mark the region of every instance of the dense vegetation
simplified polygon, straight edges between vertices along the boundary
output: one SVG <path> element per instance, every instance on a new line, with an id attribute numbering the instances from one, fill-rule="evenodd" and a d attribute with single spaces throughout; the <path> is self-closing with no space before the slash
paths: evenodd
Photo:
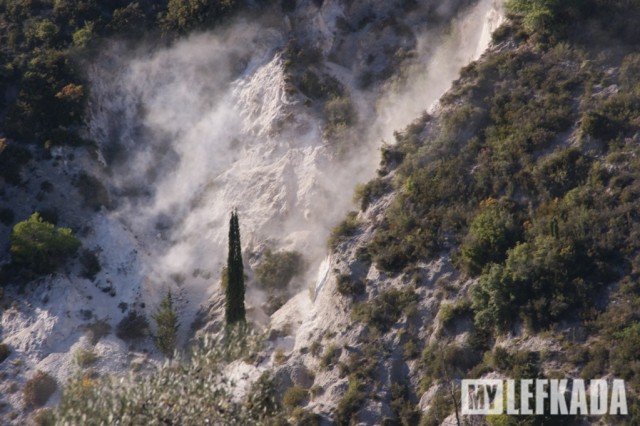
<path id="1" fill-rule="evenodd" d="M 481 277 L 475 296 L 478 322 L 502 327 L 518 315 L 532 327 L 545 326 L 572 313 L 588 316 L 603 287 L 620 278 L 633 265 L 640 243 L 636 232 L 640 219 L 633 213 L 639 173 L 635 159 L 639 126 L 640 100 L 638 75 L 631 70 L 637 67 L 638 55 L 620 49 L 604 58 L 594 58 L 610 45 L 606 41 L 596 47 L 583 45 L 580 40 L 591 34 L 583 27 L 579 39 L 568 36 L 560 41 L 540 43 L 532 36 L 540 34 L 538 18 L 551 13 L 558 25 L 543 24 L 545 31 L 564 26 L 563 13 L 575 13 L 570 3 L 512 1 L 509 9 L 520 13 L 497 36 L 516 40 L 520 47 L 496 52 L 485 60 L 468 66 L 452 92 L 444 100 L 442 116 L 437 122 L 427 116 L 398 136 L 398 145 L 390 149 L 404 159 L 396 171 L 395 186 L 400 193 L 389 210 L 382 227 L 369 248 L 380 268 L 397 272 L 419 259 L 429 259 L 449 250 L 468 274 Z M 604 72 L 606 64 L 618 64 L 615 74 Z M 615 6 L 599 5 L 606 13 L 617 13 Z M 616 88 L 610 94 L 603 90 L 612 85 Z M 583 17 L 585 27 L 593 21 Z M 541 13 L 541 4 L 550 9 Z"/>
<path id="2" fill-rule="evenodd" d="M 561 327 L 584 327 L 598 344 L 590 349 L 571 349 L 576 353 L 567 359 L 591 378 L 609 373 L 626 378 L 635 396 L 640 390 L 638 307 L 640 295 L 636 282 L 640 260 L 640 217 L 637 213 L 640 176 L 640 83 L 638 41 L 639 2 L 510 0 L 506 5 L 511 20 L 496 32 L 493 40 L 502 47 L 462 70 L 461 78 L 443 99 L 438 117 L 424 116 L 397 136 L 397 145 L 384 148 L 380 177 L 358 191 L 362 209 L 388 191 L 383 184 L 389 184 L 398 192 L 368 249 L 378 267 L 390 273 L 410 273 L 416 263 L 448 255 L 469 278 L 477 278 L 462 316 L 470 314 L 473 324 L 470 348 L 462 349 L 452 343 L 423 353 L 424 375 L 443 378 L 443 370 L 429 372 L 443 355 L 450 371 L 460 378 L 497 368 L 482 354 L 491 338 L 510 333 L 523 324 L 530 333 Z M 571 347 L 582 348 L 583 340 L 574 340 Z M 451 413 L 450 405 L 441 412 Z"/>

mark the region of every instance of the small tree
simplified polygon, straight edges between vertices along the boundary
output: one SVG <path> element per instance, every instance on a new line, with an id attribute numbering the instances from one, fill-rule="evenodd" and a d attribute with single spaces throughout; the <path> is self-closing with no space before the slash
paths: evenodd
<path id="1" fill-rule="evenodd" d="M 39 273 L 47 273 L 52 272 L 62 264 L 64 260 L 75 253 L 81 245 L 79 240 L 75 237 L 70 228 L 57 228 L 52 224 L 44 221 L 36 211 L 28 220 L 17 223 L 12 230 L 10 251 L 14 262 L 25 266 Z"/>
<path id="2" fill-rule="evenodd" d="M 157 333 L 155 340 L 157 347 L 167 356 L 172 357 L 176 346 L 176 340 L 179 324 L 177 314 L 173 305 L 171 291 L 169 290 L 166 297 L 162 301 L 159 308 L 152 317 L 155 321 L 157 326 Z"/>
<path id="3" fill-rule="evenodd" d="M 231 215 L 229 229 L 229 249 L 227 267 L 226 309 L 225 314 L 227 324 L 230 325 L 238 322 L 245 323 L 245 312 L 244 299 L 245 295 L 244 272 L 241 249 L 239 224 L 237 211 L 233 211 Z"/>

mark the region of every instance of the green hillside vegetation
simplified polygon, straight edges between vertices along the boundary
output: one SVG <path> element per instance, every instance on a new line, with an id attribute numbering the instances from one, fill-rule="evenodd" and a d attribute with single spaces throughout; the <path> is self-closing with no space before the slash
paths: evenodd
<path id="1" fill-rule="evenodd" d="M 534 333 L 561 326 L 585 330 L 598 344 L 587 349 L 572 342 L 573 355 L 563 358 L 592 378 L 610 374 L 625 378 L 634 395 L 640 394 L 640 364 L 636 361 L 640 350 L 639 317 L 640 289 L 636 283 L 640 269 L 640 218 L 637 207 L 640 185 L 640 57 L 638 53 L 640 2 L 512 0 L 507 5 L 511 20 L 493 35 L 498 48 L 479 61 L 466 67 L 450 92 L 444 97 L 439 118 L 425 116 L 397 136 L 397 145 L 385 148 L 380 174 L 384 176 L 393 171 L 393 188 L 398 192 L 368 248 L 378 268 L 391 273 L 410 272 L 416 263 L 449 253 L 460 270 L 478 280 L 471 292 L 475 332 L 488 338 L 508 333 L 521 324 Z M 451 372 L 465 364 L 453 358 Z M 473 362 L 460 373 L 471 374 Z M 476 373 L 491 367 L 478 365 Z"/>
<path id="2" fill-rule="evenodd" d="M 78 131 L 84 123 L 84 109 L 88 94 L 88 86 L 79 66 L 80 60 L 96 53 L 106 38 L 131 39 L 155 35 L 154 39 L 167 42 L 189 31 L 210 28 L 224 21 L 244 4 L 234 0 L 203 1 L 199 0 L 128 1 L 84 0 L 79 1 L 57 0 L 0 0 L 0 138 L 7 147 L 0 150 L 0 175 L 10 183 L 19 184 L 19 167 L 31 158 L 26 147 L 48 150 L 57 144 L 83 144 Z"/>

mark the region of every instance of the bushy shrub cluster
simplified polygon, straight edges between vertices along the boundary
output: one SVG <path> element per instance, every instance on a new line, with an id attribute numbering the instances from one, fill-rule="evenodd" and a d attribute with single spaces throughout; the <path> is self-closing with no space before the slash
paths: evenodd
<path id="1" fill-rule="evenodd" d="M 74 354 L 74 360 L 78 366 L 84 368 L 89 366 L 95 363 L 99 358 L 98 354 L 92 349 L 78 349 Z"/>
<path id="2" fill-rule="evenodd" d="M 342 352 L 342 350 L 334 343 L 327 346 L 321 358 L 320 363 L 321 368 L 327 368 L 333 366 L 338 360 Z"/>
<path id="3" fill-rule="evenodd" d="M 336 281 L 337 289 L 340 294 L 347 297 L 352 297 L 352 298 L 361 294 L 365 291 L 365 287 L 363 283 L 359 280 L 355 279 L 350 275 L 346 274 L 342 274 L 337 276 Z"/>
<path id="4" fill-rule="evenodd" d="M 285 391 L 282 402 L 283 402 L 284 406 L 291 410 L 301 405 L 309 396 L 309 391 L 299 386 L 293 386 Z"/>
<path id="5" fill-rule="evenodd" d="M 10 239 L 10 250 L 14 263 L 24 266 L 37 273 L 46 273 L 53 272 L 78 250 L 80 243 L 69 228 L 55 228 L 54 225 L 43 220 L 38 213 L 34 213 L 30 218 L 15 225 L 12 231 Z"/>
<path id="6" fill-rule="evenodd" d="M 25 384 L 23 391 L 23 399 L 26 407 L 31 408 L 38 408 L 45 404 L 57 388 L 57 383 L 53 377 L 46 373 L 38 370 Z"/>
<path id="7" fill-rule="evenodd" d="M 144 337 L 148 335 L 149 324 L 147 319 L 144 315 L 132 310 L 119 322 L 116 328 L 116 336 L 123 340 L 136 340 Z"/>
<path id="8" fill-rule="evenodd" d="M 469 275 L 478 275 L 488 263 L 499 263 L 503 261 L 507 249 L 513 246 L 520 236 L 521 227 L 515 215 L 505 206 L 500 204 L 492 197 L 480 203 L 480 210 L 473 219 L 469 227 L 468 233 L 465 237 L 461 249 L 461 257 L 464 268 Z"/>
<path id="9" fill-rule="evenodd" d="M 328 244 L 329 248 L 333 249 L 337 248 L 339 244 L 347 240 L 351 237 L 354 236 L 358 228 L 359 222 L 357 216 L 357 212 L 350 212 L 347 216 L 347 218 L 333 228 L 330 235 L 328 240 Z"/>
<path id="10" fill-rule="evenodd" d="M 356 422 L 355 420 L 357 413 L 361 407 L 366 401 L 365 385 L 361 381 L 356 378 L 350 378 L 347 391 L 339 402 L 336 409 L 335 418 L 336 424 L 340 426 L 347 426 Z"/>
<path id="11" fill-rule="evenodd" d="M 313 100 L 326 100 L 338 98 L 344 95 L 344 89 L 339 81 L 329 75 L 324 74 L 319 76 L 314 72 L 310 70 L 306 70 L 300 78 L 299 88 L 302 93 Z"/>
<path id="12" fill-rule="evenodd" d="M 293 278 L 300 274 L 304 271 L 304 261 L 301 254 L 295 251 L 280 251 L 274 252 L 268 249 L 264 255 L 263 259 L 255 270 L 256 277 L 260 286 L 265 289 L 276 290 L 286 289 Z"/>
<path id="13" fill-rule="evenodd" d="M 382 332 L 388 331 L 400 318 L 404 311 L 411 312 L 416 303 L 417 299 L 415 292 L 410 289 L 399 290 L 395 288 L 391 288 L 382 292 L 370 301 L 357 304 L 353 307 L 352 316 L 354 320 L 361 321 Z"/>
<path id="14" fill-rule="evenodd" d="M 360 184 L 356 186 L 354 197 L 354 202 L 360 205 L 361 211 L 366 211 L 371 202 L 390 191 L 390 186 L 386 182 L 379 178 L 377 178 L 365 184 Z"/>

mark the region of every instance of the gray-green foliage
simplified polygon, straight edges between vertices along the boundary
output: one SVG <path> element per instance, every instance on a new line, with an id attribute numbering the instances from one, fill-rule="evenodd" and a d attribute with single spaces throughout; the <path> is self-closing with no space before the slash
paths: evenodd
<path id="1" fill-rule="evenodd" d="M 157 346 L 166 356 L 172 356 L 176 346 L 177 331 L 179 327 L 178 317 L 174 306 L 170 289 L 165 297 L 162 301 L 159 308 L 152 317 L 156 323 L 157 329 L 155 340 Z"/>
<path id="2" fill-rule="evenodd" d="M 234 398 L 231 383 L 222 372 L 231 362 L 259 352 L 263 340 L 256 334 L 241 327 L 234 327 L 219 337 L 208 336 L 193 348 L 189 356 L 179 356 L 152 373 L 139 376 L 132 375 L 119 379 L 112 377 L 97 379 L 78 377 L 70 381 L 66 388 L 56 414 L 56 425 L 152 425 L 169 424 L 192 425 L 241 425 L 270 423 L 281 414 L 269 376 L 262 376 L 243 398 Z"/>

